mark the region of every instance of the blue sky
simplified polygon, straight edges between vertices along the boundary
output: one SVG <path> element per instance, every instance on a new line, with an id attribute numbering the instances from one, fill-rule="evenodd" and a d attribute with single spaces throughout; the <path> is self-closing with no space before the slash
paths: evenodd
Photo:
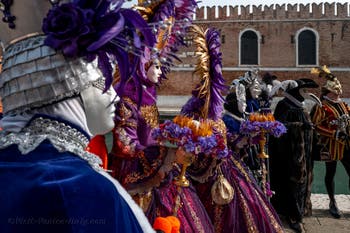
<path id="1" fill-rule="evenodd" d="M 201 0 L 201 4 L 200 2 L 199 6 L 207 5 L 209 6 L 216 5 L 261 5 L 259 4 L 265 5 L 289 3 L 293 4 L 296 3 L 303 3 L 305 4 L 310 3 L 331 2 L 329 3 L 336 2 L 344 3 L 349 1 L 343 0 L 324 1 L 320 0 L 259 0 L 209 0 Z M 137 3 L 137 0 L 131 0 L 133 1 L 126 2 L 124 6 L 127 7 Z"/>

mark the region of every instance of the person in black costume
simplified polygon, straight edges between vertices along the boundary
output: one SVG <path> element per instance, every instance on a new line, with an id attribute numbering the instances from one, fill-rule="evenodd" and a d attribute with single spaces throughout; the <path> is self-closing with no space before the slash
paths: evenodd
<path id="1" fill-rule="evenodd" d="M 272 197 L 271 201 L 277 212 L 282 215 L 286 216 L 288 222 L 291 228 L 297 232 L 302 232 L 301 225 L 302 219 L 304 214 L 311 215 L 311 203 L 310 198 L 311 192 L 312 170 L 311 147 L 313 127 L 309 115 L 305 110 L 304 105 L 305 98 L 310 98 L 318 103 L 319 101 L 317 97 L 309 93 L 304 92 L 306 88 L 317 88 L 318 86 L 314 81 L 310 79 L 303 78 L 298 80 L 288 80 L 281 83 L 281 87 L 284 91 L 283 94 L 285 98 L 278 102 L 274 112 L 275 119 L 285 124 L 288 132 L 279 138 L 270 137 L 269 147 L 270 165 L 270 173 L 271 189 L 275 191 L 275 195 Z"/>

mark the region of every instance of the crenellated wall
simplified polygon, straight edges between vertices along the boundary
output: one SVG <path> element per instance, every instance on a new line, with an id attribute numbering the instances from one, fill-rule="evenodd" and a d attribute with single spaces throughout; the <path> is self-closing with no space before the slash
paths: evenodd
<path id="1" fill-rule="evenodd" d="M 307 4 L 283 4 L 281 5 L 277 4 L 267 5 L 227 6 L 223 6 L 202 7 L 197 9 L 195 18 L 199 21 L 204 20 L 230 19 L 247 20 L 259 20 L 282 19 L 302 19 L 309 18 L 307 19 L 334 18 L 339 18 L 350 17 L 348 3 L 318 3 Z"/>

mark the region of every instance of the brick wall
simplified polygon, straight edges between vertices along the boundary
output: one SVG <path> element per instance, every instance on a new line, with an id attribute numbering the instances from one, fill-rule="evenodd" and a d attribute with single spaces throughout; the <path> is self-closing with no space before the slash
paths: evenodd
<path id="1" fill-rule="evenodd" d="M 214 7 L 202 7 L 197 10 L 194 23 L 205 28 L 214 27 L 220 30 L 222 39 L 223 67 L 223 73 L 227 83 L 245 73 L 251 66 L 239 66 L 239 33 L 246 29 L 252 29 L 260 35 L 260 63 L 257 67 L 263 72 L 269 71 L 277 76 L 280 80 L 301 78 L 303 77 L 314 78 L 309 72 L 311 67 L 296 66 L 296 45 L 294 37 L 300 29 L 308 28 L 317 32 L 319 37 L 319 65 L 328 65 L 332 72 L 337 75 L 344 87 L 344 97 L 350 97 L 350 26 L 349 3 L 324 3 L 316 4 L 308 4 L 257 6 L 236 6 Z M 168 76 L 159 89 L 159 95 L 189 95 L 192 89 L 199 80 L 192 76 L 193 66 L 195 62 L 193 55 L 194 47 L 182 48 L 178 53 L 183 62 L 177 65 Z M 321 84 L 326 80 L 314 79 Z"/>

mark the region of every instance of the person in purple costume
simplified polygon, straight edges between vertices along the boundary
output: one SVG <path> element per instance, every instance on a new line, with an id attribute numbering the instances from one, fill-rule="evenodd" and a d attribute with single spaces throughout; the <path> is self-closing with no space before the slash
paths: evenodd
<path id="1" fill-rule="evenodd" d="M 215 232 L 204 207 L 198 197 L 195 189 L 191 186 L 183 188 L 173 183 L 173 178 L 179 174 L 180 166 L 175 162 L 182 159 L 182 149 L 175 149 L 162 146 L 152 138 L 151 131 L 159 125 L 159 115 L 156 103 L 156 87 L 162 77 L 167 71 L 167 65 L 168 59 L 162 60 L 170 50 L 167 46 L 175 46 L 169 43 L 166 47 L 160 46 L 158 55 L 151 51 L 146 52 L 138 65 L 137 75 L 142 76 L 140 84 L 132 76 L 126 84 L 121 95 L 121 100 L 117 106 L 116 126 L 113 132 L 113 146 L 109 161 L 109 168 L 115 178 L 119 180 L 145 212 L 151 223 L 158 217 L 165 217 L 171 215 L 177 216 L 181 223 L 180 231 L 188 233 Z M 144 5 L 138 8 L 147 12 L 159 10 L 153 14 L 147 15 L 150 23 L 158 27 L 159 35 L 163 35 L 162 30 L 168 31 L 171 36 L 179 36 L 168 27 L 177 28 L 185 22 L 183 18 L 190 19 L 189 15 L 180 14 L 184 8 L 189 8 L 190 4 L 196 5 L 191 1 L 170 1 L 152 1 L 150 5 Z M 160 21 L 167 22 L 168 28 L 158 24 Z M 181 22 L 177 23 L 176 18 L 182 15 Z M 164 40 L 162 36 L 158 37 L 158 43 Z M 167 17 L 158 19 L 161 15 Z M 192 9 L 189 13 L 193 14 Z"/>
<path id="2" fill-rule="evenodd" d="M 284 232 L 278 216 L 269 202 L 242 161 L 239 154 L 241 149 L 247 147 L 248 137 L 239 134 L 239 128 L 240 122 L 244 120 L 242 114 L 239 115 L 239 106 L 235 93 L 229 94 L 225 102 L 221 94 L 226 88 L 221 71 L 220 37 L 218 31 L 212 28 L 205 30 L 198 27 L 194 27 L 194 37 L 198 48 L 196 53 L 199 57 L 205 59 L 199 59 L 195 70 L 202 80 L 199 86 L 192 92 L 193 96 L 182 108 L 181 114 L 187 116 L 192 117 L 196 120 L 206 119 L 212 122 L 214 130 L 225 135 L 228 130 L 230 135 L 227 142 L 233 151 L 228 151 L 225 156 L 221 157 L 217 155 L 198 155 L 202 159 L 194 161 L 192 165 L 187 169 L 188 176 L 193 180 L 198 194 L 206 209 L 215 227 L 215 233 L 223 232 L 228 233 L 237 232 L 241 233 L 250 232 Z M 228 121 L 224 123 L 221 119 L 223 111 L 223 103 L 226 109 L 224 117 Z M 232 121 L 228 123 L 229 116 Z M 223 150 L 228 150 L 228 148 L 223 148 Z"/>

